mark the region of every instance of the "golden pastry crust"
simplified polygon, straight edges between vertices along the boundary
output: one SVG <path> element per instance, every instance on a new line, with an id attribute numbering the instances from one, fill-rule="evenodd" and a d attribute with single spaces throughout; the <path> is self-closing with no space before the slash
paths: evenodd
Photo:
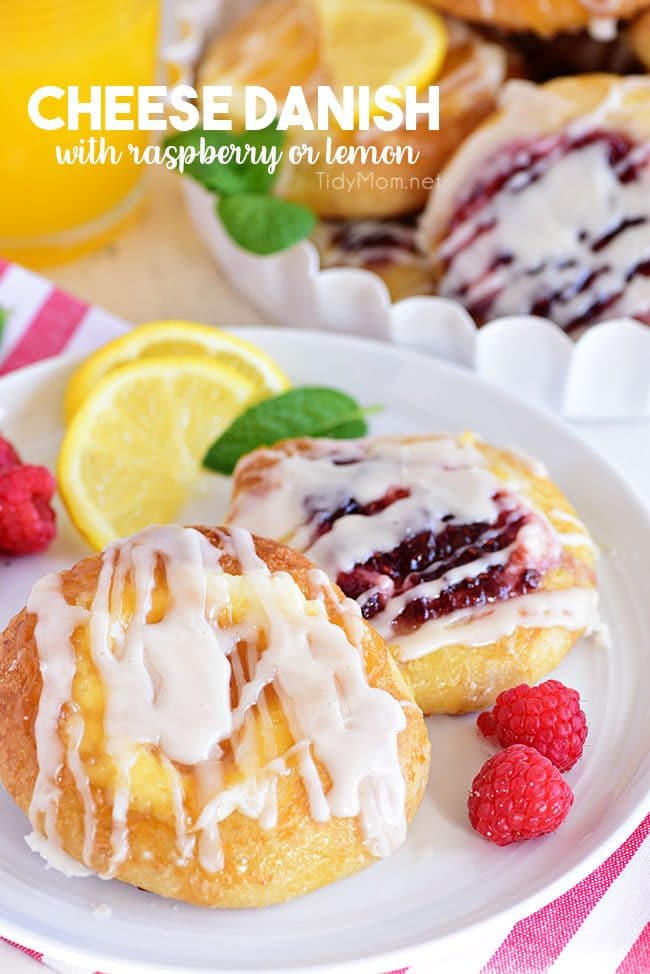
<path id="1" fill-rule="evenodd" d="M 430 131 L 425 120 L 416 131 L 383 132 L 374 128 L 367 132 L 344 132 L 336 128 L 324 133 L 289 129 L 287 149 L 275 192 L 288 199 L 310 206 L 319 216 L 344 219 L 385 218 L 416 212 L 424 206 L 436 175 L 459 144 L 495 107 L 498 93 L 507 76 L 521 73 L 520 62 L 499 45 L 488 41 L 458 22 L 449 21 L 449 49 L 439 77 L 433 80 L 440 85 L 440 131 Z M 257 8 L 208 46 L 198 70 L 198 86 L 236 80 L 239 84 L 263 84 L 281 104 L 291 85 L 300 84 L 307 95 L 319 84 L 332 84 L 323 56 L 317 6 L 304 0 L 274 0 Z M 369 147 L 379 151 L 410 146 L 418 156 L 417 160 L 377 164 L 360 160 L 344 164 L 326 163 L 325 149 L 328 136 L 334 150 L 344 146 L 350 149 Z M 293 144 L 308 144 L 321 154 L 318 164 L 288 163 L 289 148 Z M 353 190 L 340 185 L 342 176 L 354 182 Z M 273 44 L 264 41 L 273 37 Z"/>
<path id="2" fill-rule="evenodd" d="M 584 631 L 554 626 L 534 628 L 517 627 L 509 636 L 480 646 L 469 646 L 462 643 L 446 646 L 413 660 L 401 661 L 398 644 L 391 646 L 402 671 L 412 686 L 416 701 L 425 714 L 443 713 L 458 714 L 477 710 L 492 704 L 500 691 L 524 682 L 536 682 L 554 669 L 576 643 Z M 472 443 L 486 458 L 488 467 L 499 479 L 517 482 L 517 490 L 539 512 L 546 515 L 558 534 L 574 535 L 583 531 L 562 518 L 562 513 L 575 519 L 576 512 L 557 486 L 547 476 L 536 473 L 528 461 L 515 453 L 476 440 Z M 263 492 L 270 473 L 280 454 L 311 453 L 314 441 L 305 439 L 288 441 L 273 446 L 273 452 L 254 452 L 243 458 L 236 469 L 229 520 L 237 514 L 238 500 L 246 494 Z M 575 588 L 596 589 L 594 546 L 586 533 L 584 545 L 563 546 L 561 561 L 557 567 L 545 573 L 539 590 L 551 592 Z M 399 438 L 405 444 L 433 438 L 416 436 Z"/>
<path id="3" fill-rule="evenodd" d="M 629 26 L 626 32 L 626 39 L 633 52 L 645 67 L 646 69 L 650 70 L 650 9 L 642 14 Z"/>
<path id="4" fill-rule="evenodd" d="M 468 20 L 497 26 L 510 31 L 531 31 L 546 37 L 551 37 L 561 32 L 575 32 L 588 27 L 591 21 L 600 18 L 617 19 L 629 17 L 648 6 L 648 0 L 610 0 L 605 4 L 582 0 L 516 0 L 427 0 L 438 9 Z"/>
<path id="5" fill-rule="evenodd" d="M 179 864 L 174 822 L 168 799 L 159 795 L 160 780 L 139 797 L 134 786 L 128 817 L 130 855 L 115 871 L 116 878 L 152 892 L 202 906 L 235 908 L 269 905 L 287 900 L 354 873 L 375 861 L 364 846 L 357 818 L 333 818 L 321 823 L 313 821 L 302 780 L 295 767 L 278 780 L 278 825 L 268 831 L 236 810 L 219 825 L 226 864 L 219 873 L 206 873 L 193 853 L 185 864 Z M 26 813 L 29 807 L 38 770 L 34 728 L 42 685 L 34 633 L 35 617 L 24 608 L 9 624 L 0 639 L 0 777 L 8 792 Z M 399 759 L 406 785 L 406 818 L 410 821 L 419 805 L 428 777 L 430 747 L 420 710 L 408 702 L 403 708 L 407 723 L 398 740 Z M 369 626 L 364 626 L 363 647 L 368 682 L 402 701 L 412 701 L 411 693 L 382 641 Z M 83 806 L 67 763 L 63 768 L 57 827 L 65 852 L 82 863 Z M 312 565 L 306 558 L 274 542 L 255 538 L 256 552 L 272 571 L 288 572 L 306 596 L 313 596 Z M 109 866 L 112 813 L 112 790 L 109 778 L 103 785 L 91 784 L 97 807 L 97 826 L 91 868 L 102 874 Z M 72 605 L 90 607 L 97 585 L 102 556 L 96 554 L 61 574 L 65 599 Z M 286 718 L 274 693 L 268 697 L 276 744 L 282 753 L 292 741 Z M 80 700 L 90 690 L 84 668 L 89 663 L 77 640 L 77 673 L 73 690 Z M 342 626 L 341 606 L 325 592 L 325 602 L 330 620 Z M 240 564 L 226 553 L 220 562 L 228 574 L 241 575 Z M 198 528 L 217 549 L 222 545 L 214 530 Z M 84 703 L 87 718 L 101 721 L 101 712 L 92 714 Z M 62 714 L 58 732 L 64 732 L 68 714 Z M 324 768 L 315 761 L 324 782 L 329 781 Z M 100 765 L 103 756 L 94 754 Z"/>
<path id="6" fill-rule="evenodd" d="M 371 221 L 323 221 L 316 226 L 311 238 L 320 252 L 321 268 L 357 268 L 372 272 L 384 281 L 392 301 L 396 302 L 410 296 L 434 293 L 430 259 L 419 251 L 416 222 L 391 220 Z"/>

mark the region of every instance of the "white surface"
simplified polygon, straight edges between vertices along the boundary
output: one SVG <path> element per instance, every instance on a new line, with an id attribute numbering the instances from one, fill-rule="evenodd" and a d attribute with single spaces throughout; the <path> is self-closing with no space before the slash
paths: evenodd
<path id="1" fill-rule="evenodd" d="M 25 955 L 20 951 L 10 945 L 0 942 L 0 970 L 7 974 L 39 974 L 43 974 L 43 969 L 40 963 Z"/>
<path id="2" fill-rule="evenodd" d="M 189 178 L 183 178 L 183 189 L 189 212 L 199 236 L 234 288 L 272 323 L 353 334 L 404 345 L 477 370 L 481 376 L 528 402 L 559 412 L 568 418 L 611 419 L 650 417 L 650 327 L 628 319 L 605 322 L 591 328 L 576 342 L 550 321 L 529 315 L 517 315 L 499 318 L 478 330 L 462 305 L 442 297 L 418 296 L 392 304 L 385 283 L 371 271 L 355 268 L 320 269 L 320 257 L 312 241 L 302 241 L 287 250 L 266 258 L 242 251 L 227 234 L 216 213 L 215 197 Z"/>
<path id="3" fill-rule="evenodd" d="M 605 614 L 614 634 L 610 652 L 584 642 L 558 669 L 558 676 L 581 690 L 591 726 L 585 757 L 568 777 L 577 797 L 569 819 L 555 836 L 522 846 L 498 850 L 474 835 L 465 821 L 465 799 L 472 776 L 492 750 L 475 734 L 472 718 L 436 718 L 429 721 L 434 753 L 430 787 L 404 847 L 390 859 L 352 878 L 287 905 L 257 912 L 211 912 L 171 903 L 118 883 L 66 879 L 46 869 L 22 842 L 28 823 L 5 795 L 0 800 L 0 930 L 54 956 L 110 971 L 175 969 L 232 971 L 257 970 L 262 957 L 267 970 L 362 970 L 376 973 L 417 960 L 434 940 L 443 952 L 453 949 L 451 937 L 487 920 L 507 928 L 508 916 L 529 912 L 577 881 L 625 838 L 646 810 L 650 765 L 645 743 L 650 735 L 650 717 L 644 690 L 650 679 L 650 571 L 650 524 L 647 511 L 613 470 L 562 426 L 520 404 L 468 373 L 399 349 L 323 335 L 253 329 L 248 335 L 268 349 L 298 382 L 328 382 L 349 390 L 366 404 L 382 401 L 388 408 L 373 420 L 373 430 L 398 432 L 471 427 L 496 442 L 520 447 L 544 459 L 604 548 L 601 577 Z M 11 376 L 0 382 L 0 423 L 31 460 L 52 463 L 61 433 L 59 401 L 70 366 L 60 359 Z M 67 566 L 85 551 L 63 515 L 59 537 L 48 555 L 0 565 L 0 625 L 23 604 L 33 581 L 47 569 Z M 91 912 L 96 903 L 109 903 L 113 915 L 100 921 Z M 212 520 L 218 520 L 217 501 L 212 504 Z"/>

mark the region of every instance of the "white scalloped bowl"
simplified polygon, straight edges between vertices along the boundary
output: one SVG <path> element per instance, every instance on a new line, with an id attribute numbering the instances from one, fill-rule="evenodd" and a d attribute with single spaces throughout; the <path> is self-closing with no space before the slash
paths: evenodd
<path id="1" fill-rule="evenodd" d="M 270 322 L 287 326 L 345 332 L 403 345 L 476 370 L 481 376 L 527 401 L 572 419 L 609 420 L 650 418 L 650 327 L 630 319 L 621 318 L 595 325 L 575 341 L 549 320 L 528 315 L 501 317 L 478 329 L 462 305 L 445 298 L 419 295 L 392 304 L 385 282 L 370 271 L 354 268 L 321 269 L 318 251 L 310 241 L 304 241 L 279 254 L 261 258 L 244 251 L 232 241 L 217 216 L 212 195 L 190 179 L 183 179 L 185 198 L 194 226 L 208 249 L 235 288 Z"/>

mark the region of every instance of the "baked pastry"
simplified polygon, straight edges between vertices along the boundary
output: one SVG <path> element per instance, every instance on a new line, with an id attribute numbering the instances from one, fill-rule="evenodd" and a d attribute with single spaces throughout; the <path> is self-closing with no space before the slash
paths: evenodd
<path id="1" fill-rule="evenodd" d="M 277 192 L 289 199 L 306 204 L 322 217 L 346 219 L 364 219 L 391 218 L 420 211 L 426 203 L 433 184 L 443 166 L 463 140 L 494 110 L 500 90 L 509 75 L 519 72 L 519 62 L 502 46 L 488 41 L 457 21 L 448 21 L 449 49 L 439 77 L 434 80 L 439 86 L 439 130 L 431 131 L 424 117 L 415 131 L 383 132 L 376 128 L 360 132 L 296 132 L 292 137 L 297 141 L 313 145 L 323 158 L 326 138 L 331 138 L 333 146 L 375 147 L 379 153 L 384 147 L 410 147 L 419 155 L 416 162 L 367 163 L 302 165 L 282 167 Z M 341 176 L 350 181 L 341 185 Z"/>
<path id="2" fill-rule="evenodd" d="M 543 37 L 529 32 L 515 35 L 506 35 L 509 41 L 519 52 L 526 66 L 526 77 L 530 80 L 540 83 L 562 76 L 590 73 L 607 73 L 620 75 L 645 73 L 647 65 L 635 50 L 631 37 L 633 25 L 622 27 L 611 35 L 595 36 L 587 30 L 576 33 L 562 33 L 551 38 Z"/>
<path id="3" fill-rule="evenodd" d="M 626 39 L 629 46 L 642 65 L 645 71 L 650 71 L 650 7 L 646 12 L 642 13 L 628 28 L 625 34 Z"/>
<path id="4" fill-rule="evenodd" d="M 417 701 L 425 712 L 461 713 L 488 706 L 504 688 L 540 679 L 557 665 L 583 632 L 596 626 L 597 593 L 595 587 L 593 544 L 566 499 L 540 466 L 510 451 L 493 448 L 470 434 L 420 437 L 384 437 L 354 441 L 300 439 L 257 450 L 241 459 L 236 469 L 229 522 L 276 538 L 309 555 L 350 596 L 357 600 L 364 616 L 396 650 L 397 659 L 413 687 Z"/>
<path id="5" fill-rule="evenodd" d="M 416 131 L 383 132 L 376 128 L 361 132 L 288 130 L 288 142 L 275 192 L 286 198 L 307 205 L 322 217 L 347 219 L 388 218 L 422 210 L 438 171 L 465 137 L 494 109 L 499 90 L 509 73 L 518 73 L 520 64 L 511 58 L 503 46 L 488 41 L 457 21 L 448 21 L 448 51 L 439 77 L 433 80 L 440 85 L 440 131 L 430 131 L 425 119 Z M 281 105 L 291 85 L 301 85 L 308 97 L 318 84 L 332 84 L 324 58 L 317 3 L 307 0 L 271 0 L 253 11 L 208 46 L 197 73 L 197 86 L 222 83 L 263 84 Z M 386 147 L 411 147 L 418 159 L 379 164 L 369 159 L 344 164 L 326 161 L 324 150 L 329 137 L 333 152 L 340 146 L 380 151 Z M 290 164 L 288 159 L 291 143 L 310 144 L 321 154 L 318 164 Z"/>
<path id="6" fill-rule="evenodd" d="M 0 774 L 5 787 L 31 820 L 33 831 L 27 842 L 56 866 L 120 879 L 150 891 L 203 906 L 252 907 L 285 901 L 357 871 L 400 844 L 420 800 L 428 774 L 429 746 L 422 716 L 381 638 L 364 622 L 356 604 L 347 599 L 304 556 L 240 530 L 170 527 L 153 527 L 36 584 L 25 609 L 11 621 L 0 639 Z"/>
<path id="7" fill-rule="evenodd" d="M 433 195 L 421 221 L 422 246 L 435 256 L 438 294 L 461 301 L 479 324 L 499 316 L 525 313 L 547 317 L 571 333 L 605 319 L 629 316 L 650 323 L 650 77 L 588 75 L 552 81 L 540 88 L 525 82 L 512 82 L 504 89 L 502 110 L 467 140 L 441 176 L 439 188 Z"/>
<path id="8" fill-rule="evenodd" d="M 387 287 L 391 300 L 395 302 L 410 296 L 432 294 L 434 289 L 432 258 L 420 248 L 416 219 L 405 219 L 399 220 L 352 220 L 338 221 L 320 220 L 311 236 L 318 249 L 322 268 L 350 267 L 371 271 L 382 279 Z"/>
<path id="9" fill-rule="evenodd" d="M 590 26 L 595 33 L 603 31 L 602 21 L 615 22 L 619 19 L 629 17 L 648 6 L 648 0 L 429 0 L 432 5 L 455 16 L 484 24 L 498 26 L 510 31 L 531 31 L 544 36 L 552 36 L 564 31 L 577 31 Z"/>

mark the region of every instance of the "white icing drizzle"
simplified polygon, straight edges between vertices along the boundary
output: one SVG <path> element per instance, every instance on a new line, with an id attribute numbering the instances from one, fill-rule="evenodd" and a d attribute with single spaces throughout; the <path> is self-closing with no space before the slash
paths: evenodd
<path id="1" fill-rule="evenodd" d="M 60 792 L 59 776 L 65 761 L 65 746 L 59 734 L 59 722 L 62 706 L 72 701 L 72 685 L 76 668 L 72 637 L 74 631 L 86 622 L 87 614 L 83 609 L 68 605 L 62 593 L 60 578 L 56 575 L 47 575 L 34 585 L 26 609 L 37 616 L 34 633 L 34 638 L 39 649 L 39 663 L 42 680 L 42 689 L 34 727 L 34 734 L 38 758 L 38 772 L 30 804 L 29 815 L 34 831 L 30 839 L 33 848 L 38 842 L 40 848 L 46 848 L 41 839 L 58 855 L 64 855 L 56 825 Z M 43 604 L 47 606 L 47 612 L 38 611 Z"/>
<path id="2" fill-rule="evenodd" d="M 574 285 L 575 294 L 555 300 L 551 314 L 559 324 L 570 323 L 589 310 L 596 293 L 621 296 L 607 310 L 608 316 L 640 314 L 650 310 L 650 277 L 638 276 L 629 284 L 628 273 L 650 255 L 648 229 L 650 186 L 650 165 L 641 170 L 637 178 L 622 183 L 607 158 L 607 146 L 599 141 L 563 154 L 561 146 L 523 173 L 512 174 L 505 186 L 453 230 L 440 248 L 440 258 L 451 261 L 441 280 L 440 293 L 448 297 L 459 297 L 470 308 L 489 300 L 489 318 L 531 310 L 536 300 L 553 291 L 566 293 Z M 608 244 L 593 249 L 593 245 L 628 220 L 646 219 L 616 234 Z M 579 288 L 573 284 L 591 270 L 599 275 L 592 287 Z M 498 261 L 505 254 L 510 262 L 505 264 Z M 530 178 L 537 167 L 540 178 Z"/>
<path id="3" fill-rule="evenodd" d="M 629 96 L 643 98 L 650 95 L 650 77 L 622 77 L 610 80 L 601 99 L 590 112 L 582 115 L 578 114 L 579 106 L 569 93 L 518 79 L 509 80 L 501 88 L 499 100 L 500 113 L 491 123 L 479 128 L 467 138 L 453 160 L 443 172 L 439 189 L 431 195 L 420 226 L 422 248 L 427 249 L 442 237 L 461 196 L 483 171 L 485 166 L 505 145 L 514 140 L 536 138 L 559 131 L 570 125 L 581 126 L 586 130 L 603 126 L 627 133 L 637 139 L 644 137 L 644 129 L 636 124 L 635 117 L 625 103 Z"/>
<path id="4" fill-rule="evenodd" d="M 560 535 L 560 539 L 563 546 L 568 547 L 586 547 L 595 552 L 598 550 L 596 545 L 591 538 L 586 535 L 579 533 L 562 532 Z"/>
<path id="5" fill-rule="evenodd" d="M 457 253 L 459 246 L 468 245 L 443 272 L 438 292 L 459 300 L 481 318 L 531 311 L 537 300 L 555 295 L 550 309 L 540 311 L 560 324 L 580 326 L 581 315 L 590 312 L 592 320 L 627 315 L 645 318 L 650 312 L 650 279 L 644 272 L 644 261 L 650 258 L 647 243 L 648 224 L 635 223 L 641 217 L 648 217 L 647 202 L 650 185 L 650 166 L 642 166 L 635 180 L 619 182 L 607 161 L 604 145 L 593 144 L 552 162 L 544 174 L 522 189 L 525 172 L 511 176 L 506 185 L 450 232 L 450 222 L 460 202 L 489 170 L 501 165 L 511 146 L 534 139 L 540 144 L 564 131 L 570 136 L 604 129 L 627 136 L 640 145 L 628 155 L 628 161 L 647 159 L 650 151 L 643 123 L 650 94 L 649 77 L 628 77 L 594 82 L 594 90 L 603 92 L 592 108 L 580 115 L 581 102 L 571 89 L 549 88 L 517 80 L 504 84 L 500 100 L 502 110 L 491 123 L 472 133 L 442 174 L 439 188 L 432 194 L 420 224 L 420 247 L 433 249 L 442 263 Z M 603 297 L 602 313 L 590 303 L 590 298 Z M 543 171 L 544 160 L 535 165 Z"/>
<path id="6" fill-rule="evenodd" d="M 233 731 L 230 707 L 230 664 L 221 647 L 217 630 L 210 624 L 206 609 L 209 572 L 219 566 L 219 553 L 200 532 L 155 527 L 109 548 L 104 555 L 89 623 L 91 654 L 106 693 L 104 727 L 108 751 L 119 764 L 137 744 L 157 745 L 171 760 L 190 765 L 216 756 L 219 743 Z M 162 619 L 152 625 L 147 621 L 155 585 L 154 571 L 160 559 L 164 562 L 170 599 Z M 135 606 L 127 626 L 116 618 L 124 598 L 128 575 L 135 593 Z M 185 652 L 192 645 L 191 667 Z M 196 694 L 200 687 L 199 707 Z"/>
<path id="7" fill-rule="evenodd" d="M 84 722 L 80 714 L 76 713 L 70 721 L 69 730 L 71 737 L 70 744 L 66 751 L 67 762 L 74 779 L 77 790 L 82 799 L 84 811 L 84 833 L 82 857 L 84 863 L 90 863 L 95 839 L 97 810 L 88 776 L 84 767 L 80 752 L 80 748 L 84 731 Z"/>
<path id="8" fill-rule="evenodd" d="M 561 626 L 572 631 L 584 630 L 586 634 L 598 632 L 600 625 L 598 613 L 598 592 L 594 589 L 573 588 L 559 591 L 541 591 L 498 602 L 471 612 L 463 610 L 425 622 L 416 632 L 399 636 L 399 659 L 406 661 L 416 659 L 445 646 L 459 644 L 477 646 L 489 644 L 513 633 L 517 627 L 530 628 Z"/>
<path id="9" fill-rule="evenodd" d="M 575 515 L 560 509 L 555 509 L 550 512 L 550 516 L 552 520 L 567 524 L 573 526 L 577 529 L 575 532 L 561 532 L 559 536 L 561 542 L 564 547 L 585 547 L 595 553 L 598 553 L 598 547 L 589 535 L 585 526 Z"/>
<path id="10" fill-rule="evenodd" d="M 222 553 L 198 531 L 172 526 L 151 528 L 106 550 L 90 612 L 67 605 L 57 576 L 49 576 L 35 586 L 27 606 L 37 617 L 35 635 L 44 682 L 35 728 L 39 773 L 29 814 L 37 834 L 33 844 L 40 850 L 61 849 L 56 829 L 59 769 L 66 762 L 71 769 L 85 810 L 84 859 L 91 862 L 96 809 L 79 754 L 84 721 L 75 713 L 74 733 L 63 738 L 56 732 L 62 707 L 71 705 L 75 660 L 70 640 L 76 627 L 86 625 L 91 655 L 103 688 L 105 749 L 117 769 L 112 806 L 111 858 L 105 877 L 111 877 L 130 854 L 128 815 L 132 797 L 132 776 L 139 753 L 154 748 L 169 786 L 180 866 L 196 853 L 203 868 L 212 873 L 225 865 L 218 824 L 235 811 L 257 820 L 262 829 L 273 829 L 278 821 L 277 784 L 295 766 L 302 779 L 315 822 L 335 817 L 357 817 L 370 854 L 384 857 L 405 838 L 405 788 L 396 741 L 406 722 L 402 706 L 389 693 L 369 685 L 363 665 L 362 624 L 358 605 L 339 596 L 321 571 L 310 573 L 315 596 L 308 600 L 288 572 L 271 572 L 257 554 L 250 534 L 239 527 L 220 535 L 223 550 L 239 562 L 242 576 L 227 575 L 221 564 Z M 296 743 L 285 754 L 276 754 L 265 688 L 274 687 Z M 194 774 L 201 808 L 193 825 L 188 819 L 181 771 Z M 224 781 L 221 744 L 229 740 L 235 764 L 235 782 Z M 164 571 L 169 597 L 163 609 L 155 605 L 156 573 Z M 337 602 L 344 626 L 329 621 L 324 595 Z M 245 617 L 226 626 L 222 619 L 246 601 Z M 331 786 L 325 793 L 316 761 L 326 770 Z M 238 706 L 231 708 L 231 677 L 237 690 Z M 125 618 L 124 598 L 128 588 L 133 604 Z"/>
<path id="11" fill-rule="evenodd" d="M 618 22 L 616 17 L 608 16 L 595 16 L 589 19 L 588 31 L 592 39 L 599 42 L 609 42 L 616 39 L 618 32 Z"/>
<path id="12" fill-rule="evenodd" d="M 176 831 L 176 843 L 180 866 L 192 857 L 195 845 L 195 836 L 187 833 L 186 813 L 184 803 L 184 793 L 182 779 L 178 774 L 176 768 L 165 753 L 160 751 L 161 762 L 165 769 L 172 801 Z"/>
<path id="13" fill-rule="evenodd" d="M 62 848 L 59 841 L 51 841 L 37 831 L 34 831 L 25 837 L 25 842 L 32 851 L 38 854 L 44 859 L 46 864 L 45 868 L 53 868 L 69 878 L 85 878 L 93 875 L 92 871 L 79 863 L 65 852 Z"/>
<path id="14" fill-rule="evenodd" d="M 363 441 L 313 441 L 308 453 L 296 453 L 289 456 L 270 450 L 255 453 L 255 461 L 268 457 L 278 462 L 269 470 L 264 492 L 258 495 L 247 492 L 236 500 L 228 522 L 246 527 L 254 533 L 279 539 L 300 551 L 304 551 L 332 577 L 367 559 L 377 550 L 390 551 L 406 538 L 427 527 L 442 528 L 442 520 L 452 509 L 461 521 L 495 520 L 497 509 L 491 495 L 502 486 L 486 468 L 479 450 L 452 437 L 440 437 L 407 443 L 399 438 L 381 438 Z M 316 509 L 332 514 L 352 496 L 361 505 L 372 503 L 397 486 L 409 487 L 410 496 L 397 501 L 371 518 L 353 514 L 340 518 L 329 532 L 311 544 L 315 525 L 306 523 L 306 500 Z M 245 471 L 246 458 L 238 470 Z"/>
<path id="15" fill-rule="evenodd" d="M 508 66 L 506 55 L 502 46 L 488 41 L 470 29 L 466 23 L 448 17 L 446 21 L 449 38 L 449 51 L 452 56 L 458 48 L 465 47 L 464 56 L 456 59 L 457 64 L 452 68 L 446 67 L 438 80 L 440 91 L 440 108 L 441 120 L 449 112 L 450 116 L 458 112 L 459 107 L 464 108 L 479 99 L 496 99 L 500 88 L 506 77 Z"/>
<path id="16" fill-rule="evenodd" d="M 128 814 L 131 793 L 130 782 L 131 768 L 135 760 L 135 750 L 125 755 L 119 763 L 117 769 L 117 779 L 112 804 L 111 856 L 108 869 L 104 874 L 105 878 L 112 878 L 121 864 L 127 860 L 129 851 Z"/>
<path id="17" fill-rule="evenodd" d="M 504 509 L 512 519 L 525 518 L 514 540 L 499 551 L 486 553 L 448 571 L 435 580 L 416 581 L 403 594 L 396 594 L 393 578 L 374 571 L 372 585 L 357 598 L 363 608 L 381 595 L 387 599 L 385 607 L 369 620 L 383 637 L 399 644 L 403 654 L 429 652 L 455 641 L 477 646 L 509 634 L 518 626 L 538 626 L 541 618 L 561 618 L 568 628 L 582 629 L 593 626 L 592 604 L 597 598 L 592 589 L 555 593 L 541 591 L 508 599 L 492 607 L 479 606 L 424 623 L 415 635 L 397 633 L 394 626 L 401 612 L 414 600 L 434 601 L 452 586 L 478 577 L 494 566 L 523 565 L 542 574 L 559 563 L 563 546 L 592 545 L 587 533 L 561 535 L 520 491 L 523 486 L 515 471 L 511 481 L 503 481 L 490 471 L 484 454 L 464 437 L 444 436 L 407 440 L 397 437 L 383 437 L 361 441 L 312 440 L 307 449 L 268 449 L 255 452 L 241 461 L 235 477 L 245 479 L 250 469 L 259 479 L 254 489 L 236 490 L 229 520 L 264 536 L 277 537 L 311 557 L 334 579 L 369 560 L 374 554 L 391 552 L 406 540 L 426 531 L 441 532 L 448 524 L 495 523 Z M 318 538 L 318 511 L 325 517 L 344 510 L 351 498 L 361 507 L 381 500 L 397 488 L 406 488 L 410 493 L 373 514 L 349 513 L 341 516 Z M 502 528 L 486 531 L 485 540 L 497 535 Z M 526 461 L 538 474 L 542 471 L 528 457 Z"/>
<path id="18" fill-rule="evenodd" d="M 542 461 L 526 452 L 520 446 L 514 447 L 507 447 L 508 452 L 512 454 L 524 463 L 535 476 L 540 477 L 549 477 L 548 469 Z"/>

